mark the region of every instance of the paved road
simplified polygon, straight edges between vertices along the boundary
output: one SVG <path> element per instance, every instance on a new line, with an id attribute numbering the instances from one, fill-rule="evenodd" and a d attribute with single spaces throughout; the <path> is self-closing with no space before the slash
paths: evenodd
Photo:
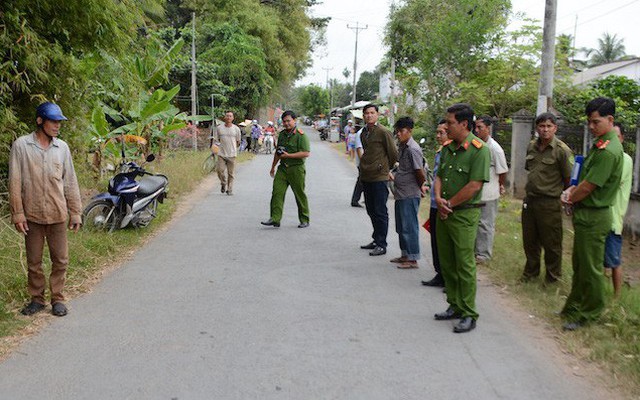
<path id="1" fill-rule="evenodd" d="M 481 316 L 476 331 L 461 335 L 451 333 L 452 322 L 435 322 L 431 316 L 446 307 L 441 291 L 420 286 L 419 280 L 432 277 L 427 264 L 427 237 L 423 237 L 425 259 L 420 270 L 398 271 L 387 261 L 397 253 L 397 236 L 390 231 L 390 255 L 372 258 L 357 247 L 370 240 L 370 226 L 364 210 L 348 206 L 354 179 L 353 169 L 343 158 L 309 131 L 313 143 L 307 178 L 311 212 L 311 228 L 298 230 L 295 203 L 289 191 L 281 229 L 261 227 L 259 221 L 268 217 L 271 179 L 268 175 L 270 156 L 261 156 L 239 168 L 234 197 L 221 196 L 217 186 L 204 201 L 143 248 L 128 262 L 101 282 L 92 293 L 70 301 L 70 315 L 54 320 L 38 335 L 21 346 L 0 367 L 0 399 L 322 399 L 598 399 L 585 380 L 565 371 L 526 330 L 529 322 L 505 317 L 493 288 L 481 285 L 478 296 Z"/>

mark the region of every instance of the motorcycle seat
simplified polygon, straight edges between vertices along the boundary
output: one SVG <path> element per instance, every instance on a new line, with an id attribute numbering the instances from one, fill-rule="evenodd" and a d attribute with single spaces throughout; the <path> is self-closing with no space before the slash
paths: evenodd
<path id="1" fill-rule="evenodd" d="M 161 175 L 153 175 L 151 176 L 145 176 L 139 180 L 139 187 L 137 193 L 138 197 L 143 197 L 151 194 L 158 190 L 167 185 L 168 180 L 165 176 Z"/>

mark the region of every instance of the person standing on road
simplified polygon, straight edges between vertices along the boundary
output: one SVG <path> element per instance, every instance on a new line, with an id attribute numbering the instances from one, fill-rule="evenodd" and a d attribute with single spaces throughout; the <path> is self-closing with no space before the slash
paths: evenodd
<path id="1" fill-rule="evenodd" d="M 36 114 L 37 129 L 32 134 L 20 137 L 13 143 L 10 154 L 9 175 L 9 197 L 12 222 L 17 230 L 25 236 L 26 253 L 28 269 L 28 290 L 31 300 L 20 312 L 24 315 L 31 315 L 43 310 L 45 306 L 45 278 L 42 264 L 44 244 L 46 239 L 52 265 L 49 283 L 51 297 L 52 315 L 63 316 L 67 314 L 63 293 L 67 267 L 69 261 L 67 237 L 67 219 L 69 228 L 76 233 L 82 224 L 82 210 L 80 193 L 71 155 L 68 145 L 58 138 L 61 122 L 68 119 L 63 115 L 59 106 L 50 102 L 46 102 L 37 107 Z"/>
<path id="2" fill-rule="evenodd" d="M 221 183 L 221 193 L 226 193 L 228 195 L 233 195 L 233 185 L 235 177 L 234 173 L 237 154 L 241 139 L 241 132 L 239 127 L 233 124 L 234 114 L 232 111 L 226 111 L 224 118 L 224 125 L 217 127 L 214 134 L 214 141 L 220 144 L 220 148 L 217 161 L 217 173 Z"/>
<path id="3" fill-rule="evenodd" d="M 310 154 L 310 145 L 308 137 L 296 125 L 296 116 L 293 111 L 287 110 L 282 115 L 283 130 L 279 133 L 277 141 L 278 147 L 273 159 L 270 174 L 274 179 L 270 207 L 270 216 L 269 220 L 261 222 L 262 225 L 279 227 L 282 216 L 286 190 L 290 185 L 296 200 L 299 222 L 298 228 L 305 228 L 309 226 L 309 209 L 307 196 L 305 192 L 305 160 Z M 280 163 L 276 172 L 275 167 Z"/>
<path id="4" fill-rule="evenodd" d="M 369 103 L 363 109 L 363 115 L 365 123 L 361 136 L 363 148 L 363 154 L 360 160 L 360 178 L 363 188 L 366 209 L 373 226 L 372 242 L 360 247 L 363 249 L 373 250 L 368 255 L 375 256 L 386 254 L 388 226 L 388 212 L 387 207 L 389 170 L 397 162 L 398 152 L 391 134 L 387 129 L 378 124 L 379 113 L 378 106 Z"/>
<path id="5" fill-rule="evenodd" d="M 421 197 L 426 193 L 424 159 L 421 148 L 412 137 L 414 122 L 410 117 L 401 117 L 394 126 L 399 142 L 398 168 L 389 175 L 393 182 L 393 192 L 395 199 L 395 212 L 396 232 L 398 233 L 401 252 L 401 256 L 391 260 L 392 263 L 398 263 L 397 269 L 413 269 L 418 268 L 417 260 L 421 258 L 419 240 L 419 229 L 418 214 Z"/>
<path id="6" fill-rule="evenodd" d="M 435 200 L 435 192 L 434 188 L 431 188 L 430 193 L 430 198 L 431 202 L 430 206 L 429 225 L 429 230 L 433 265 L 436 274 L 430 281 L 422 281 L 423 286 L 441 287 L 445 286 L 438 253 L 437 242 L 437 232 L 438 220 L 437 216 L 438 212 L 437 204 Z M 441 152 L 444 144 L 448 142 L 447 127 L 446 120 L 442 119 L 439 122 L 436 132 L 436 140 L 439 146 L 434 159 L 433 175 L 436 176 L 440 163 Z"/>
<path id="7" fill-rule="evenodd" d="M 438 252 L 440 261 L 445 267 L 442 271 L 444 278 L 448 305 L 448 310 L 434 315 L 435 320 L 448 320 L 461 318 L 452 331 L 458 333 L 467 332 L 475 328 L 478 315 L 475 304 L 476 292 L 476 267 L 474 253 L 474 247 L 480 215 L 481 199 L 481 190 L 484 183 L 489 181 L 490 152 L 483 141 L 471 133 L 474 127 L 474 112 L 469 104 L 458 103 L 448 108 L 446 118 L 448 135 L 451 141 L 445 144 L 441 153 L 440 164 L 435 184 L 435 194 L 439 217 L 437 233 Z"/>
<path id="8" fill-rule="evenodd" d="M 622 233 L 624 222 L 624 217 L 627 210 L 630 197 L 633 174 L 633 161 L 627 153 L 623 151 L 623 164 L 620 185 L 611 208 L 612 218 L 612 227 L 606 238 L 605 245 L 604 268 L 610 270 L 614 292 L 614 297 L 619 297 L 621 290 L 623 278 L 621 263 L 622 239 Z M 614 125 L 614 131 L 622 144 L 624 140 L 624 132 L 621 124 L 616 122 Z"/>
<path id="9" fill-rule="evenodd" d="M 498 210 L 498 203 L 500 196 L 505 193 L 504 183 L 505 183 L 508 170 L 505 154 L 503 148 L 491 137 L 491 128 L 492 122 L 491 117 L 485 115 L 476 120 L 476 135 L 485 142 L 486 146 L 489 150 L 491 156 L 490 173 L 490 181 L 482 187 L 481 201 L 486 205 L 481 208 L 481 213 L 475 246 L 476 263 L 484 263 L 491 259 L 495 232 L 495 221 Z"/>
<path id="10" fill-rule="evenodd" d="M 349 136 L 354 134 L 356 132 L 355 131 L 352 125 L 352 121 L 350 120 L 349 119 L 347 125 L 343 128 L 343 132 L 345 143 L 346 151 L 349 155 L 350 159 L 352 159 L 353 155 L 352 150 L 350 146 Z"/>
<path id="11" fill-rule="evenodd" d="M 360 205 L 360 200 L 362 196 L 363 192 L 363 188 L 360 179 L 359 165 L 363 152 L 361 137 L 362 128 L 355 133 L 355 140 L 354 144 L 355 150 L 355 161 L 356 167 L 358 171 L 358 176 L 354 188 L 352 195 L 351 202 L 352 207 L 362 208 L 362 205 Z"/>
<path id="12" fill-rule="evenodd" d="M 573 275 L 571 291 L 561 312 L 567 321 L 562 329 L 572 331 L 578 329 L 585 324 L 597 320 L 605 307 L 604 292 L 603 263 L 605 252 L 605 240 L 612 227 L 612 214 L 610 209 L 619 190 L 623 164 L 623 151 L 622 146 L 614 130 L 615 103 L 612 99 L 600 97 L 588 103 L 585 110 L 589 128 L 597 140 L 584 161 L 579 177 L 579 184 L 568 188 L 561 197 L 563 203 L 568 207 L 573 207 L 574 243 L 572 260 L 573 266 Z"/>
<path id="13" fill-rule="evenodd" d="M 262 135 L 262 129 L 259 125 L 257 120 L 253 120 L 252 122 L 251 133 L 251 148 L 255 154 L 259 151 L 259 140 Z"/>
<path id="14" fill-rule="evenodd" d="M 524 270 L 520 282 L 527 282 L 539 275 L 541 267 L 541 248 L 543 248 L 546 272 L 545 283 L 554 283 L 562 276 L 562 244 L 563 238 L 562 207 L 559 199 L 563 190 L 569 187 L 573 162 L 573 153 L 566 144 L 556 137 L 557 127 L 556 117 L 551 113 L 542 113 L 535 119 L 536 131 L 539 137 L 531 141 L 528 146 L 526 155 L 525 168 L 528 172 L 521 217 L 523 245 L 526 258 Z"/>

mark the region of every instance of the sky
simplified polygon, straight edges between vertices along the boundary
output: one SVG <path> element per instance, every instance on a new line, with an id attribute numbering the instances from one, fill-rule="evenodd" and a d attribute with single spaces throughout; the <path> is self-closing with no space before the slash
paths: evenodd
<path id="1" fill-rule="evenodd" d="M 315 52 L 313 56 L 313 65 L 307 72 L 306 76 L 297 82 L 297 86 L 313 83 L 325 87 L 327 72 L 324 68 L 333 68 L 328 71 L 329 77 L 345 81 L 342 72 L 346 66 L 352 72 L 354 59 L 355 32 L 346 26 L 355 27 L 357 22 L 360 27 L 367 26 L 366 30 L 360 31 L 358 41 L 358 61 L 357 74 L 374 69 L 381 60 L 385 52 L 382 41 L 390 5 L 393 0 L 322 0 L 323 3 L 312 8 L 313 15 L 319 17 L 333 17 L 327 28 L 327 46 Z M 640 0 L 557 0 L 558 4 L 556 30 L 556 35 L 565 34 L 573 35 L 577 16 L 576 47 L 597 47 L 597 40 L 605 31 L 624 39 L 627 54 L 640 55 L 640 28 L 637 23 L 640 12 Z M 545 0 L 512 0 L 512 12 L 523 13 L 528 17 L 537 19 L 542 27 L 545 4 Z M 515 29 L 520 25 L 516 22 L 510 24 L 509 29 Z M 351 74 L 349 82 L 354 78 Z"/>

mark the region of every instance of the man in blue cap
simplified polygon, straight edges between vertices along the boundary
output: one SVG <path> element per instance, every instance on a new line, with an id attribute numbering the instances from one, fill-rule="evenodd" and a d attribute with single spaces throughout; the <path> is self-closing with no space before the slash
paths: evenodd
<path id="1" fill-rule="evenodd" d="M 46 102 L 37 107 L 36 114 L 37 130 L 31 134 L 20 137 L 12 144 L 9 168 L 9 197 L 12 222 L 17 230 L 25 236 L 25 240 L 28 271 L 28 290 L 32 300 L 20 311 L 24 315 L 31 315 L 43 310 L 45 306 L 45 278 L 42 266 L 44 244 L 46 239 L 52 265 L 49 281 L 51 295 L 52 315 L 63 316 L 67 314 L 63 292 L 68 261 L 67 226 L 76 233 L 81 226 L 81 217 L 82 209 L 79 188 L 68 144 L 58 138 L 61 122 L 68 119 L 63 115 L 59 106 L 50 102 Z"/>

